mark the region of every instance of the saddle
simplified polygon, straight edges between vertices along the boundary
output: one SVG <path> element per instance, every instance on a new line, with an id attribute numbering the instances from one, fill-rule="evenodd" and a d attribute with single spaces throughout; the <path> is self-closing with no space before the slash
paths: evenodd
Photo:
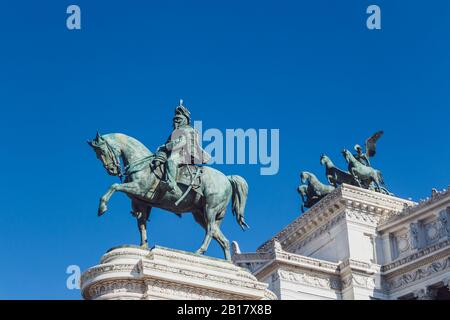
<path id="1" fill-rule="evenodd" d="M 192 165 L 188 164 L 190 165 L 182 165 L 182 166 L 178 168 L 178 173 L 176 178 L 176 182 L 188 186 L 192 185 L 192 189 L 194 190 L 198 189 L 201 185 L 202 168 L 200 166 Z"/>
<path id="2" fill-rule="evenodd" d="M 197 197 L 204 196 L 201 189 L 203 169 L 200 166 L 188 164 L 182 164 L 178 169 L 176 180 L 177 184 L 182 184 L 186 186 L 184 189 L 189 189 L 197 193 Z M 147 197 L 152 198 L 156 197 L 158 192 L 159 187 L 163 176 L 164 178 L 165 170 L 164 159 L 159 158 L 160 164 L 153 169 L 154 174 L 158 177 L 150 188 L 147 193 Z"/>

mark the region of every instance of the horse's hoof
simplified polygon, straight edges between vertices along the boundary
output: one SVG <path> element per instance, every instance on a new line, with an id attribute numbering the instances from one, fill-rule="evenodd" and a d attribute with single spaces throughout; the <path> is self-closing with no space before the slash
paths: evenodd
<path id="1" fill-rule="evenodd" d="M 98 215 L 99 217 L 104 214 L 107 210 L 107 206 L 105 204 L 101 204 L 99 207 L 98 211 Z"/>
<path id="2" fill-rule="evenodd" d="M 148 243 L 143 243 L 145 244 L 141 244 L 140 247 L 144 249 L 147 249 L 148 247 Z"/>
<path id="3" fill-rule="evenodd" d="M 204 251 L 203 251 L 200 249 L 199 249 L 194 253 L 198 255 L 203 255 Z"/>

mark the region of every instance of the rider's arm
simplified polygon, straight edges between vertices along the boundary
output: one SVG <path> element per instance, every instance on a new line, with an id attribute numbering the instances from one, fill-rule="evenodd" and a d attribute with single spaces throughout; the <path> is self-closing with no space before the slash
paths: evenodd
<path id="1" fill-rule="evenodd" d="M 178 149 L 183 147 L 187 142 L 185 135 L 181 135 L 171 141 L 165 145 L 167 150 L 170 151 L 171 151 L 174 149 Z"/>

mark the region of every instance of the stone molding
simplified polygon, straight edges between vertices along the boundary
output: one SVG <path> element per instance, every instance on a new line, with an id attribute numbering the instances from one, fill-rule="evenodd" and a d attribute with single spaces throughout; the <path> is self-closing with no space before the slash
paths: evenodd
<path id="1" fill-rule="evenodd" d="M 382 266 L 381 271 L 385 273 L 389 272 L 414 262 L 420 259 L 447 247 L 450 247 L 450 239 L 448 239 L 432 245 L 431 245 L 420 250 L 403 258 L 398 259 L 386 265 Z M 425 259 L 420 261 L 426 261 Z"/>
<path id="2" fill-rule="evenodd" d="M 448 198 L 450 201 L 450 185 L 449 188 L 441 192 L 434 192 L 431 198 L 421 201 L 412 206 L 407 206 L 402 210 L 398 212 L 394 212 L 390 215 L 385 218 L 380 225 L 380 229 L 384 229 L 389 227 L 396 222 L 401 222 L 398 220 L 408 219 L 420 214 L 423 209 L 429 210 L 430 207 L 436 205 L 441 201 Z"/>
<path id="3" fill-rule="evenodd" d="M 268 285 L 260 282 L 248 271 L 224 260 L 197 255 L 179 250 L 157 247 L 150 250 L 132 246 L 125 246 L 110 250 L 103 256 L 99 265 L 91 268 L 84 272 L 81 278 L 81 289 L 84 299 L 228 299 L 276 299 L 275 295 L 267 289 Z"/>
<path id="4" fill-rule="evenodd" d="M 250 263 L 253 262 L 253 263 L 257 262 L 258 255 L 264 259 L 260 262 L 264 263 L 257 269 L 252 271 L 255 276 L 259 279 L 264 278 L 269 272 L 270 274 L 272 267 L 281 265 L 303 268 L 306 270 L 310 270 L 332 274 L 339 274 L 339 264 L 317 259 L 316 259 L 300 255 L 284 251 L 277 250 L 264 253 L 242 254 L 233 256 L 234 263 L 240 266 L 244 266 L 249 262 L 248 257 L 251 257 Z"/>

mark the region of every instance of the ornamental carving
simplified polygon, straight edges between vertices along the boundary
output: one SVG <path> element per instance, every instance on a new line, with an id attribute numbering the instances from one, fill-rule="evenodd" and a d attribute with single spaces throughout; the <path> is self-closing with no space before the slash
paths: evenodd
<path id="1" fill-rule="evenodd" d="M 342 281 L 342 288 L 343 290 L 349 287 L 350 286 L 355 286 L 364 288 L 369 289 L 375 289 L 376 285 L 375 284 L 375 279 L 371 276 L 362 275 L 356 274 L 355 273 L 345 277 Z"/>
<path id="2" fill-rule="evenodd" d="M 440 272 L 450 268 L 450 256 L 442 260 L 436 261 L 426 266 L 417 269 L 411 272 L 406 273 L 393 279 L 388 281 L 388 289 L 393 290 L 398 289 L 411 284 L 419 280 L 430 276 L 438 272 Z"/>
<path id="3" fill-rule="evenodd" d="M 288 270 L 279 270 L 279 275 L 282 280 L 284 280 L 316 287 L 337 290 L 341 290 L 341 281 L 334 277 L 320 276 L 316 274 L 311 274 L 303 272 L 295 272 Z"/>

